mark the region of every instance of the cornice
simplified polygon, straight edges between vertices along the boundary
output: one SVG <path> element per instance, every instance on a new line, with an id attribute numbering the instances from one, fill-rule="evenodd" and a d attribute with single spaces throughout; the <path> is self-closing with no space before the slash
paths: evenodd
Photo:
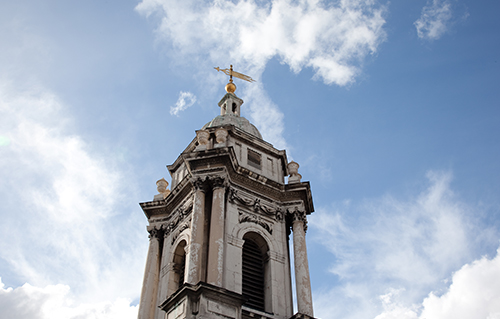
<path id="1" fill-rule="evenodd" d="M 186 165 L 188 173 L 176 186 L 164 200 L 141 203 L 140 205 L 148 218 L 157 215 L 166 214 L 177 206 L 188 196 L 193 192 L 193 185 L 189 182 L 193 178 L 219 175 L 222 174 L 227 175 L 227 183 L 238 187 L 257 196 L 267 198 L 271 201 L 278 202 L 282 207 L 286 202 L 302 201 L 307 214 L 313 213 L 314 209 L 309 182 L 302 182 L 290 184 L 282 184 L 272 180 L 238 165 L 233 147 L 220 147 L 203 151 L 186 153 L 181 154 L 177 160 L 175 166 L 179 166 L 184 162 Z"/>

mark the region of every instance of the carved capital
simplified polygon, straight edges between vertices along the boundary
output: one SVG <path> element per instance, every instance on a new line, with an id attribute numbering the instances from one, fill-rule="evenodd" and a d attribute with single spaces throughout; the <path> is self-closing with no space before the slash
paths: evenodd
<path id="1" fill-rule="evenodd" d="M 207 183 L 206 178 L 203 179 L 199 177 L 195 178 L 193 178 L 191 179 L 191 183 L 196 191 L 201 191 L 205 193 L 206 192 L 208 187 Z"/>
<path id="2" fill-rule="evenodd" d="M 213 189 L 223 188 L 226 187 L 226 182 L 225 178 L 220 176 L 216 176 L 216 177 L 211 178 L 211 182 Z"/>
<path id="3" fill-rule="evenodd" d="M 149 231 L 149 236 L 150 240 L 154 238 L 158 239 L 159 237 L 160 239 L 161 233 L 162 233 L 160 229 L 158 229 L 155 227 L 152 227 L 147 229 L 148 233 Z"/>
<path id="4" fill-rule="evenodd" d="M 297 207 L 296 207 L 293 209 L 295 210 L 290 213 L 293 219 L 293 223 L 298 222 L 299 222 L 303 223 L 303 227 L 305 232 L 307 231 L 307 220 L 306 213 L 303 211 L 299 211 Z"/>

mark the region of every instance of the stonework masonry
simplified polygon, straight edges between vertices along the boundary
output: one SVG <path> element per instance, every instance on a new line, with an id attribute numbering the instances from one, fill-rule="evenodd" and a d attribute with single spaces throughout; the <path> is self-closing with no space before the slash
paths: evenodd
<path id="1" fill-rule="evenodd" d="M 226 318 L 242 319 L 255 318 L 283 319 L 294 318 L 314 318 L 306 243 L 307 217 L 314 210 L 309 182 L 302 182 L 297 163 L 287 161 L 285 150 L 278 150 L 263 140 L 257 129 L 240 115 L 241 100 L 232 92 L 226 94 L 219 104 L 222 113 L 196 132 L 196 136 L 173 164 L 167 167 L 171 177 L 171 190 L 167 190 L 168 182 L 163 179 L 158 181 L 158 192 L 153 201 L 140 204 L 149 222 L 150 241 L 139 308 L 139 319 Z M 291 234 L 293 239 L 297 310 L 293 311 L 293 300 L 289 238 Z"/>

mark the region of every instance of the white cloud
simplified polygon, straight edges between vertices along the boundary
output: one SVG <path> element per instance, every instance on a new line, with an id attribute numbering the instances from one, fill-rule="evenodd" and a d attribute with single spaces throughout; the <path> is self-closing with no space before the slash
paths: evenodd
<path id="1" fill-rule="evenodd" d="M 452 282 L 448 290 L 445 294 L 438 296 L 432 293 L 423 301 L 423 310 L 420 318 L 431 319 L 496 319 L 500 318 L 500 248 L 495 258 L 491 259 L 484 257 L 471 263 L 465 265 L 453 275 Z"/>
<path id="2" fill-rule="evenodd" d="M 17 288 L 4 288 L 5 286 L 0 279 L 0 318 L 11 319 L 11 318 L 20 319 L 133 319 L 137 318 L 137 306 L 130 306 L 130 300 L 122 298 L 112 302 L 108 301 L 93 303 L 79 303 L 71 297 L 69 286 L 63 285 L 49 285 L 42 288 L 36 287 L 26 284 Z"/>
<path id="3" fill-rule="evenodd" d="M 12 85 L 0 82 L 0 133 L 8 138 L 9 142 L 0 145 L 0 180 L 0 191 L 3 195 L 0 210 L 0 258 L 6 262 L 15 277 L 14 281 L 24 281 L 38 287 L 58 283 L 68 284 L 81 301 L 107 300 L 109 295 L 136 298 L 139 293 L 147 242 L 146 235 L 141 230 L 140 215 L 129 217 L 131 203 L 121 201 L 133 192 L 133 184 L 126 180 L 122 171 L 111 158 L 100 155 L 79 136 L 71 132 L 73 122 L 64 105 L 56 96 L 38 88 L 22 91 L 15 90 Z"/>
<path id="4" fill-rule="evenodd" d="M 269 60 L 276 58 L 288 65 L 296 74 L 304 68 L 313 68 L 316 78 L 327 84 L 346 85 L 354 81 L 366 56 L 375 53 L 379 45 L 385 38 L 385 33 L 382 28 L 385 23 L 383 16 L 385 8 L 372 0 L 340 1 L 333 3 L 315 0 L 276 0 L 268 2 L 245 0 L 240 1 L 220 0 L 207 1 L 143 0 L 136 8 L 142 15 L 158 18 L 157 36 L 160 41 L 167 43 L 174 63 L 183 63 L 188 67 L 196 59 L 197 73 L 203 73 L 204 83 L 210 82 L 219 83 L 221 78 L 204 72 L 213 72 L 212 67 L 233 64 L 236 70 L 250 75 L 259 82 Z M 268 97 L 260 98 L 265 92 L 263 86 L 245 85 L 246 94 L 250 96 L 249 101 L 260 100 L 260 103 L 252 103 L 250 116 L 254 119 L 267 119 L 262 122 L 256 122 L 264 138 L 274 144 L 284 145 L 283 137 L 276 133 L 284 130 L 283 115 L 276 105 L 270 101 Z"/>
<path id="5" fill-rule="evenodd" d="M 177 115 L 178 117 L 178 113 L 185 110 L 193 105 L 196 101 L 196 96 L 190 92 L 186 92 L 182 91 L 179 93 L 179 97 L 174 108 L 173 105 L 170 109 L 170 114 L 173 115 Z"/>
<path id="6" fill-rule="evenodd" d="M 298 72 L 305 67 L 310 67 L 316 70 L 316 75 L 328 84 L 335 83 L 341 85 L 354 81 L 354 77 L 358 72 L 358 64 L 366 55 L 374 52 L 385 37 L 382 27 L 385 23 L 383 15 L 385 9 L 371 0 L 340 1 L 335 4 L 328 4 L 322 1 L 312 0 L 291 1 L 287 0 L 277 0 L 267 3 L 252 1 L 240 1 L 236 2 L 223 0 L 201 2 L 195 1 L 143 0 L 136 8 L 139 12 L 147 16 L 157 14 L 161 20 L 157 31 L 160 37 L 171 42 L 176 49 L 185 54 L 208 54 L 210 62 L 225 61 L 235 61 L 234 63 L 257 67 L 262 72 L 268 60 L 277 56 L 294 71 Z"/>
<path id="7" fill-rule="evenodd" d="M 325 291 L 316 292 L 315 302 L 316 314 L 323 318 L 361 318 L 374 317 L 378 314 L 383 313 L 378 319 L 400 316 L 405 313 L 408 318 L 414 318 L 419 308 L 409 307 L 420 301 L 431 291 L 441 291 L 446 288 L 445 279 L 450 278 L 451 273 L 460 267 L 474 255 L 478 233 L 471 222 L 472 209 L 457 198 L 450 188 L 451 174 L 439 172 L 430 172 L 427 176 L 430 182 L 429 187 L 416 197 L 405 200 L 400 200 L 388 195 L 380 199 L 367 200 L 358 206 L 348 201 L 344 204 L 334 206 L 330 209 L 321 209 L 310 218 L 311 225 L 318 230 L 318 238 L 309 238 L 322 244 L 333 253 L 336 260 L 330 271 L 339 278 L 339 285 Z M 338 300 L 337 304 L 326 302 L 333 299 Z M 384 302 L 380 301 L 377 296 L 384 296 Z M 386 302 L 397 298 L 397 302 Z M 486 238 L 490 242 L 495 241 L 491 238 Z"/>
<path id="8" fill-rule="evenodd" d="M 423 300 L 422 304 L 415 304 L 409 307 L 402 306 L 397 300 L 397 296 L 390 294 L 383 296 L 384 300 L 384 312 L 374 319 L 490 319 L 496 319 L 500 318 L 500 248 L 495 258 L 491 259 L 484 257 L 469 264 L 464 265 L 461 269 L 454 273 L 449 287 L 445 293 L 440 296 L 433 292 L 430 293 L 428 297 Z M 421 315 L 416 315 L 418 311 Z"/>
<path id="9" fill-rule="evenodd" d="M 452 17 L 451 2 L 448 0 L 429 0 L 422 10 L 421 16 L 414 24 L 417 30 L 418 37 L 422 39 L 437 40 L 448 30 L 450 21 Z"/>

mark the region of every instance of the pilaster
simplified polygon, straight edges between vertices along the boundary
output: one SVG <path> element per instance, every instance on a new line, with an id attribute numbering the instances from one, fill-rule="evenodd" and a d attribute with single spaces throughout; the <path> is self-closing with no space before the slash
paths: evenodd
<path id="1" fill-rule="evenodd" d="M 211 214 L 208 256 L 208 265 L 210 265 L 207 270 L 207 283 L 220 287 L 223 287 L 224 257 L 224 248 L 225 244 L 224 241 L 225 219 L 225 194 L 226 190 L 224 177 L 216 177 L 212 179 L 213 194 Z"/>
<path id="2" fill-rule="evenodd" d="M 153 319 L 155 312 L 157 303 L 158 285 L 160 262 L 160 239 L 162 235 L 161 231 L 155 228 L 152 228 L 147 230 L 150 234 L 150 241 L 144 277 L 139 309 L 138 319 Z"/>
<path id="3" fill-rule="evenodd" d="M 311 288 L 307 254 L 306 239 L 305 240 L 306 220 L 306 216 L 305 212 L 301 212 L 296 209 L 293 213 L 293 220 L 292 224 L 293 234 L 294 258 L 296 290 L 297 298 L 298 313 L 313 317 L 313 309 Z"/>
<path id="4" fill-rule="evenodd" d="M 202 280 L 203 243 L 205 235 L 204 233 L 205 213 L 205 199 L 206 185 L 205 181 L 200 178 L 191 180 L 195 190 L 192 216 L 191 223 L 191 241 L 189 247 L 189 256 L 187 264 L 187 282 L 191 284 L 195 284 Z"/>

